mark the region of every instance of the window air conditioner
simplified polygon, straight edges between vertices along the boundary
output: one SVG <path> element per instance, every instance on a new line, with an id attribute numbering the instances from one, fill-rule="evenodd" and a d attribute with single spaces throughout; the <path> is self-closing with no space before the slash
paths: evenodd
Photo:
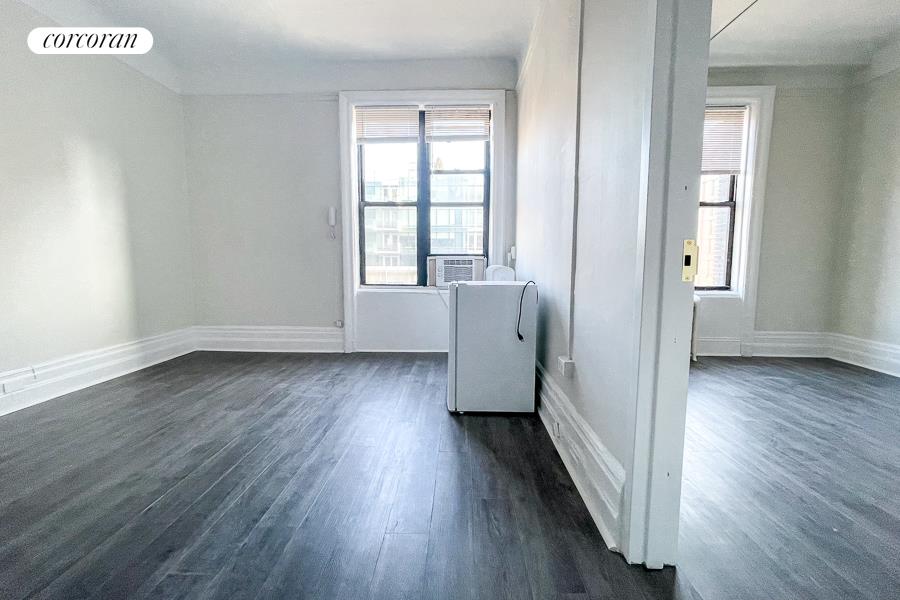
<path id="1" fill-rule="evenodd" d="M 482 256 L 437 255 L 427 257 L 428 277 L 427 281 L 429 286 L 446 289 L 451 281 L 484 281 L 486 258 Z"/>

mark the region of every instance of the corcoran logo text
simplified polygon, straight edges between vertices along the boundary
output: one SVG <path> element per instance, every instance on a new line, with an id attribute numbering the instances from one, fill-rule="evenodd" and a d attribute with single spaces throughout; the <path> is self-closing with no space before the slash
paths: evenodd
<path id="1" fill-rule="evenodd" d="M 147 29 L 139 27 L 40 27 L 32 30 L 28 37 L 28 46 L 35 54 L 145 54 L 153 47 L 153 36 Z"/>

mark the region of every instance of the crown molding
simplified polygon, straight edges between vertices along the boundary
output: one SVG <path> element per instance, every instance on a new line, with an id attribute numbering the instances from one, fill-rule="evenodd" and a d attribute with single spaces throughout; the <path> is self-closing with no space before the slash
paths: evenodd
<path id="1" fill-rule="evenodd" d="M 898 36 L 882 45 L 874 52 L 870 64 L 859 72 L 854 79 L 854 84 L 859 85 L 865 84 L 900 70 L 900 34 Z"/>

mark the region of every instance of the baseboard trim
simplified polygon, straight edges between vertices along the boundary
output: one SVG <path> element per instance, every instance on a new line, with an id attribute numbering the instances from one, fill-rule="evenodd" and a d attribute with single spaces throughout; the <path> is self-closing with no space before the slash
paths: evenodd
<path id="1" fill-rule="evenodd" d="M 755 332 L 752 347 L 753 356 L 828 358 L 895 376 L 900 377 L 900 345 L 885 343 L 842 334 L 821 332 L 765 332 Z"/>
<path id="2" fill-rule="evenodd" d="M 842 334 L 830 334 L 832 342 L 828 357 L 840 361 L 891 375 L 900 378 L 900 345 L 887 343 L 864 339 Z"/>
<path id="3" fill-rule="evenodd" d="M 197 326 L 193 328 L 197 350 L 216 351 L 271 352 L 344 353 L 344 330 L 336 327 L 270 326 Z"/>
<path id="4" fill-rule="evenodd" d="M 358 347 L 353 349 L 353 352 L 368 353 L 393 353 L 410 354 L 414 353 L 431 354 L 448 354 L 448 349 L 425 349 L 381 348 L 370 348 Z"/>
<path id="5" fill-rule="evenodd" d="M 63 357 L 25 368 L 0 373 L 0 416 L 160 363 L 197 350 L 263 352 L 303 352 L 342 353 L 344 349 L 343 329 L 326 327 L 233 327 L 201 326 L 186 328 L 147 338 Z"/>
<path id="6" fill-rule="evenodd" d="M 540 402 L 538 413 L 604 540 L 611 550 L 619 551 L 618 535 L 625 477 L 625 469 L 604 445 L 596 434 L 577 411 L 567 396 L 548 374 L 542 365 L 537 363 Z M 555 423 L 559 423 L 560 437 L 554 433 Z"/>
<path id="7" fill-rule="evenodd" d="M 717 337 L 702 337 L 697 339 L 697 354 L 700 356 L 738 356 L 741 352 L 741 342 L 740 338 Z"/>
<path id="8" fill-rule="evenodd" d="M 830 334 L 821 332 L 788 332 L 758 331 L 753 334 L 752 353 L 755 356 L 827 358 L 831 345 Z"/>
<path id="9" fill-rule="evenodd" d="M 51 360 L 28 368 L 0 373 L 0 415 L 6 414 L 163 362 L 191 352 L 195 349 L 193 334 L 189 327 L 159 335 Z"/>

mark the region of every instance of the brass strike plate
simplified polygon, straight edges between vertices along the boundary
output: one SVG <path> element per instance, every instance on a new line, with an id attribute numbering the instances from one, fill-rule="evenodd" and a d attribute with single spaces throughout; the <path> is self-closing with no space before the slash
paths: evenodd
<path id="1" fill-rule="evenodd" d="M 699 248 L 693 239 L 684 240 L 683 246 L 682 279 L 683 282 L 693 282 L 697 272 L 697 266 L 699 254 Z"/>

